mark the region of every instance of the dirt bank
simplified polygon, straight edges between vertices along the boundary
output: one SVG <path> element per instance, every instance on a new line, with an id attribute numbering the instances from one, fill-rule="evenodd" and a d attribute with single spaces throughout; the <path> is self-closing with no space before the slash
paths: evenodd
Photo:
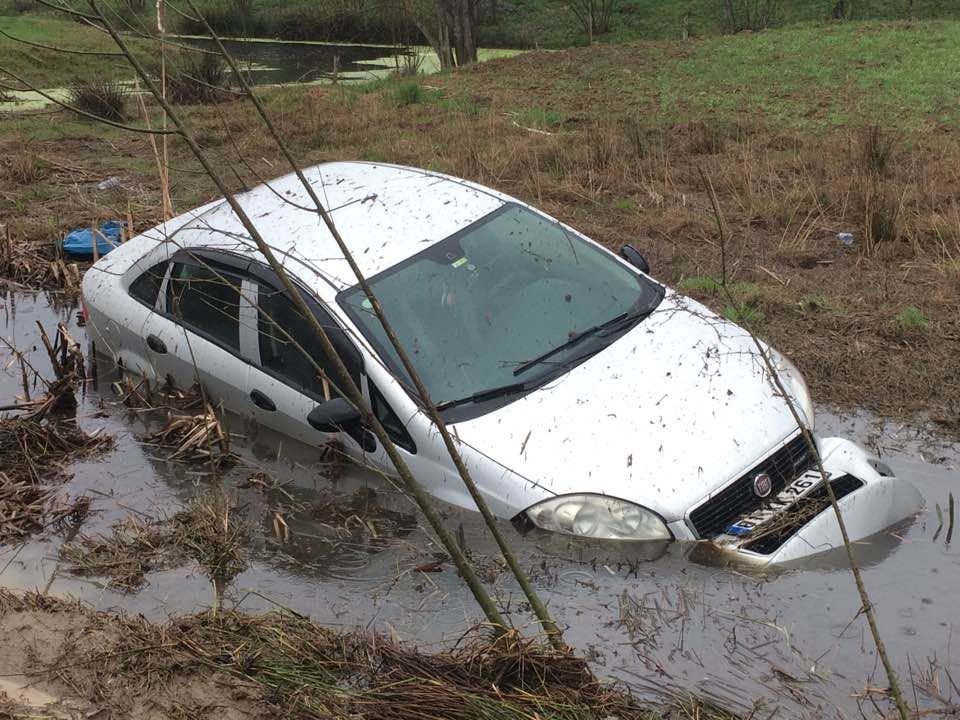
<path id="1" fill-rule="evenodd" d="M 34 712 L 49 717 L 91 716 L 138 719 L 175 717 L 264 718 L 270 717 L 331 718 L 524 718 L 545 717 L 579 719 L 610 717 L 638 719 L 671 717 L 732 718 L 705 703 L 679 702 L 657 706 L 641 703 L 619 688 L 596 681 L 580 659 L 550 654 L 537 643 L 511 635 L 493 643 L 484 629 L 474 630 L 451 652 L 425 653 L 383 637 L 360 632 L 337 632 L 318 626 L 299 614 L 280 612 L 256 616 L 233 612 L 191 615 L 157 626 L 141 619 L 89 611 L 81 605 L 36 594 L 16 595 L 0 590 L 0 668 L 7 700 L 0 699 L 0 713 Z"/>

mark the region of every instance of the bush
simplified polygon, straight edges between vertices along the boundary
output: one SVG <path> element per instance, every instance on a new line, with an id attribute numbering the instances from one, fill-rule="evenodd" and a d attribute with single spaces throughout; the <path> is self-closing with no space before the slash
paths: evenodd
<path id="1" fill-rule="evenodd" d="M 868 170 L 880 176 L 886 175 L 887 170 L 891 167 L 897 144 L 897 138 L 886 132 L 879 124 L 875 124 L 863 132 L 862 147 L 862 159 L 865 166 Z"/>
<path id="2" fill-rule="evenodd" d="M 259 37 L 266 33 L 266 23 L 254 8 L 251 0 L 219 0 L 200 4 L 199 9 L 204 18 L 218 35 L 229 37 Z M 177 15 L 176 25 L 177 31 L 184 34 L 207 35 L 207 30 L 199 18 L 194 19 Z"/>
<path id="3" fill-rule="evenodd" d="M 228 79 L 229 69 L 221 56 L 211 53 L 194 54 L 188 53 L 180 56 L 166 71 L 168 97 L 178 104 L 203 104 L 223 102 L 231 97 L 228 88 Z"/>
<path id="4" fill-rule="evenodd" d="M 735 33 L 748 30 L 756 32 L 773 26 L 778 20 L 780 13 L 780 5 L 779 0 L 723 0 L 724 18 L 723 22 L 724 30 L 729 33 Z"/>
<path id="5" fill-rule="evenodd" d="M 420 84 L 414 81 L 407 81 L 396 84 L 390 91 L 389 97 L 394 105 L 398 107 L 418 104 L 424 102 L 427 98 L 427 94 Z"/>
<path id="6" fill-rule="evenodd" d="M 96 79 L 76 81 L 70 88 L 67 103 L 72 107 L 100 118 L 116 121 L 122 121 L 125 117 L 126 100 L 129 94 L 127 86 L 118 81 Z"/>

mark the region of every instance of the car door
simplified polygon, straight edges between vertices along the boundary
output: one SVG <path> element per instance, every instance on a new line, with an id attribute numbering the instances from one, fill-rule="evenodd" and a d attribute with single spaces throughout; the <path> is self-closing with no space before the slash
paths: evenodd
<path id="1" fill-rule="evenodd" d="M 235 412 L 243 412 L 248 364 L 242 356 L 241 341 L 241 315 L 250 316 L 249 302 L 241 292 L 242 277 L 233 266 L 218 264 L 215 260 L 183 251 L 173 258 L 161 293 L 160 309 L 149 317 L 142 331 L 148 354 L 160 378 L 169 378 L 176 387 L 187 389 L 198 379 L 211 400 Z"/>
<path id="2" fill-rule="evenodd" d="M 248 411 L 263 425 L 310 444 L 318 444 L 336 436 L 358 451 L 364 436 L 351 437 L 345 433 L 323 433 L 310 426 L 306 418 L 317 405 L 339 396 L 334 378 L 338 376 L 316 336 L 310 320 L 305 318 L 271 273 L 262 269 L 258 276 L 251 299 L 256 308 L 257 324 L 257 341 L 246 387 Z M 301 296 L 338 350 L 358 385 L 362 368 L 360 354 L 325 309 L 308 293 L 302 291 Z"/>

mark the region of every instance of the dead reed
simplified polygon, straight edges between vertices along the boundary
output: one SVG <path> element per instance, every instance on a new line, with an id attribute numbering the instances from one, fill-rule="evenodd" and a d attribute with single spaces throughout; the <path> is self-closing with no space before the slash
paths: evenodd
<path id="1" fill-rule="evenodd" d="M 6 279 L 6 284 L 16 287 L 32 289 L 58 289 L 74 294 L 79 292 L 81 273 L 78 263 L 68 262 L 57 256 L 54 244 L 49 238 L 41 240 L 18 237 L 9 225 L 0 228 L 0 278 Z"/>
<path id="2" fill-rule="evenodd" d="M 57 494 L 56 486 L 69 479 L 70 474 L 66 467 L 69 463 L 104 451 L 112 446 L 112 439 L 102 434 L 87 434 L 71 422 L 55 422 L 20 416 L 0 419 L 0 525 L 0 543 L 41 531 L 50 524 L 68 519 L 77 519 L 86 512 L 89 501 L 82 499 L 71 501 L 64 499 L 57 503 L 52 502 Z"/>
<path id="3" fill-rule="evenodd" d="M 161 706 L 187 681 L 206 689 L 202 697 L 177 695 L 179 712 L 185 717 L 214 703 L 223 711 L 251 701 L 263 704 L 255 717 L 348 718 L 355 720 L 531 720 L 538 717 L 556 720 L 696 718 L 703 720 L 729 720 L 735 716 L 702 699 L 684 697 L 661 703 L 639 701 L 623 687 L 597 680 L 580 658 L 550 650 L 540 639 L 526 639 L 511 633 L 494 642 L 483 628 L 471 631 L 452 650 L 428 653 L 375 633 L 333 631 L 291 611 L 254 615 L 231 611 L 176 618 L 161 626 L 137 618 L 90 612 L 73 603 L 35 594 L 21 596 L 0 590 L 0 614 L 20 612 L 73 614 L 84 631 L 72 642 L 64 644 L 53 661 L 35 667 L 39 677 L 52 672 L 82 700 L 93 698 L 116 716 L 129 716 L 136 703 L 146 699 Z"/>
<path id="4" fill-rule="evenodd" d="M 237 457 L 229 448 L 229 436 L 224 432 L 219 419 L 211 406 L 207 403 L 201 413 L 189 415 L 183 414 L 172 414 L 162 427 L 141 437 L 145 444 L 163 448 L 165 452 L 164 458 L 169 461 L 193 465 L 207 465 L 214 469 L 224 469 L 237 463 Z"/>
<path id="5" fill-rule="evenodd" d="M 198 494 L 184 509 L 169 517 L 154 520 L 132 515 L 112 526 L 109 533 L 91 537 L 81 534 L 61 548 L 60 558 L 68 564 L 67 571 L 79 577 L 104 577 L 111 589 L 129 593 L 139 590 L 146 582 L 146 575 L 151 572 L 181 566 L 192 560 L 214 581 L 224 585 L 247 566 L 244 544 L 250 530 L 243 516 L 222 491 L 213 489 Z"/>

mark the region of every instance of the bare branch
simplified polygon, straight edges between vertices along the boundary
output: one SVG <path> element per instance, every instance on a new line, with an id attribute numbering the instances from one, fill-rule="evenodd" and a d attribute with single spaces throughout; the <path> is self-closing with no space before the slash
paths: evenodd
<path id="1" fill-rule="evenodd" d="M 323 222 L 346 260 L 408 375 L 415 385 L 422 406 L 439 433 L 460 477 L 476 505 L 510 569 L 517 580 L 553 646 L 560 651 L 567 650 L 562 634 L 542 602 L 498 527 L 497 522 L 486 501 L 473 479 L 443 419 L 431 398 L 429 392 L 386 316 L 379 301 L 313 186 L 307 179 L 267 113 L 260 99 L 254 92 L 213 29 L 199 11 L 192 0 L 186 0 L 191 10 L 203 19 L 205 28 L 215 42 L 245 92 L 251 100 L 266 127 L 315 206 Z"/>
<path id="2" fill-rule="evenodd" d="M 503 634 L 507 626 L 502 616 L 426 494 L 399 453 L 391 438 L 370 407 L 326 332 L 311 311 L 282 265 L 249 216 L 214 167 L 180 116 L 168 102 L 154 81 L 120 35 L 100 9 L 97 0 L 89 0 L 90 6 L 104 24 L 116 44 L 172 122 L 179 130 L 182 137 L 223 196 L 237 218 L 281 282 L 289 298 L 307 321 L 328 358 L 334 366 L 339 380 L 347 394 L 347 399 L 360 412 L 364 423 L 371 428 L 435 533 L 454 562 L 497 634 Z"/>

